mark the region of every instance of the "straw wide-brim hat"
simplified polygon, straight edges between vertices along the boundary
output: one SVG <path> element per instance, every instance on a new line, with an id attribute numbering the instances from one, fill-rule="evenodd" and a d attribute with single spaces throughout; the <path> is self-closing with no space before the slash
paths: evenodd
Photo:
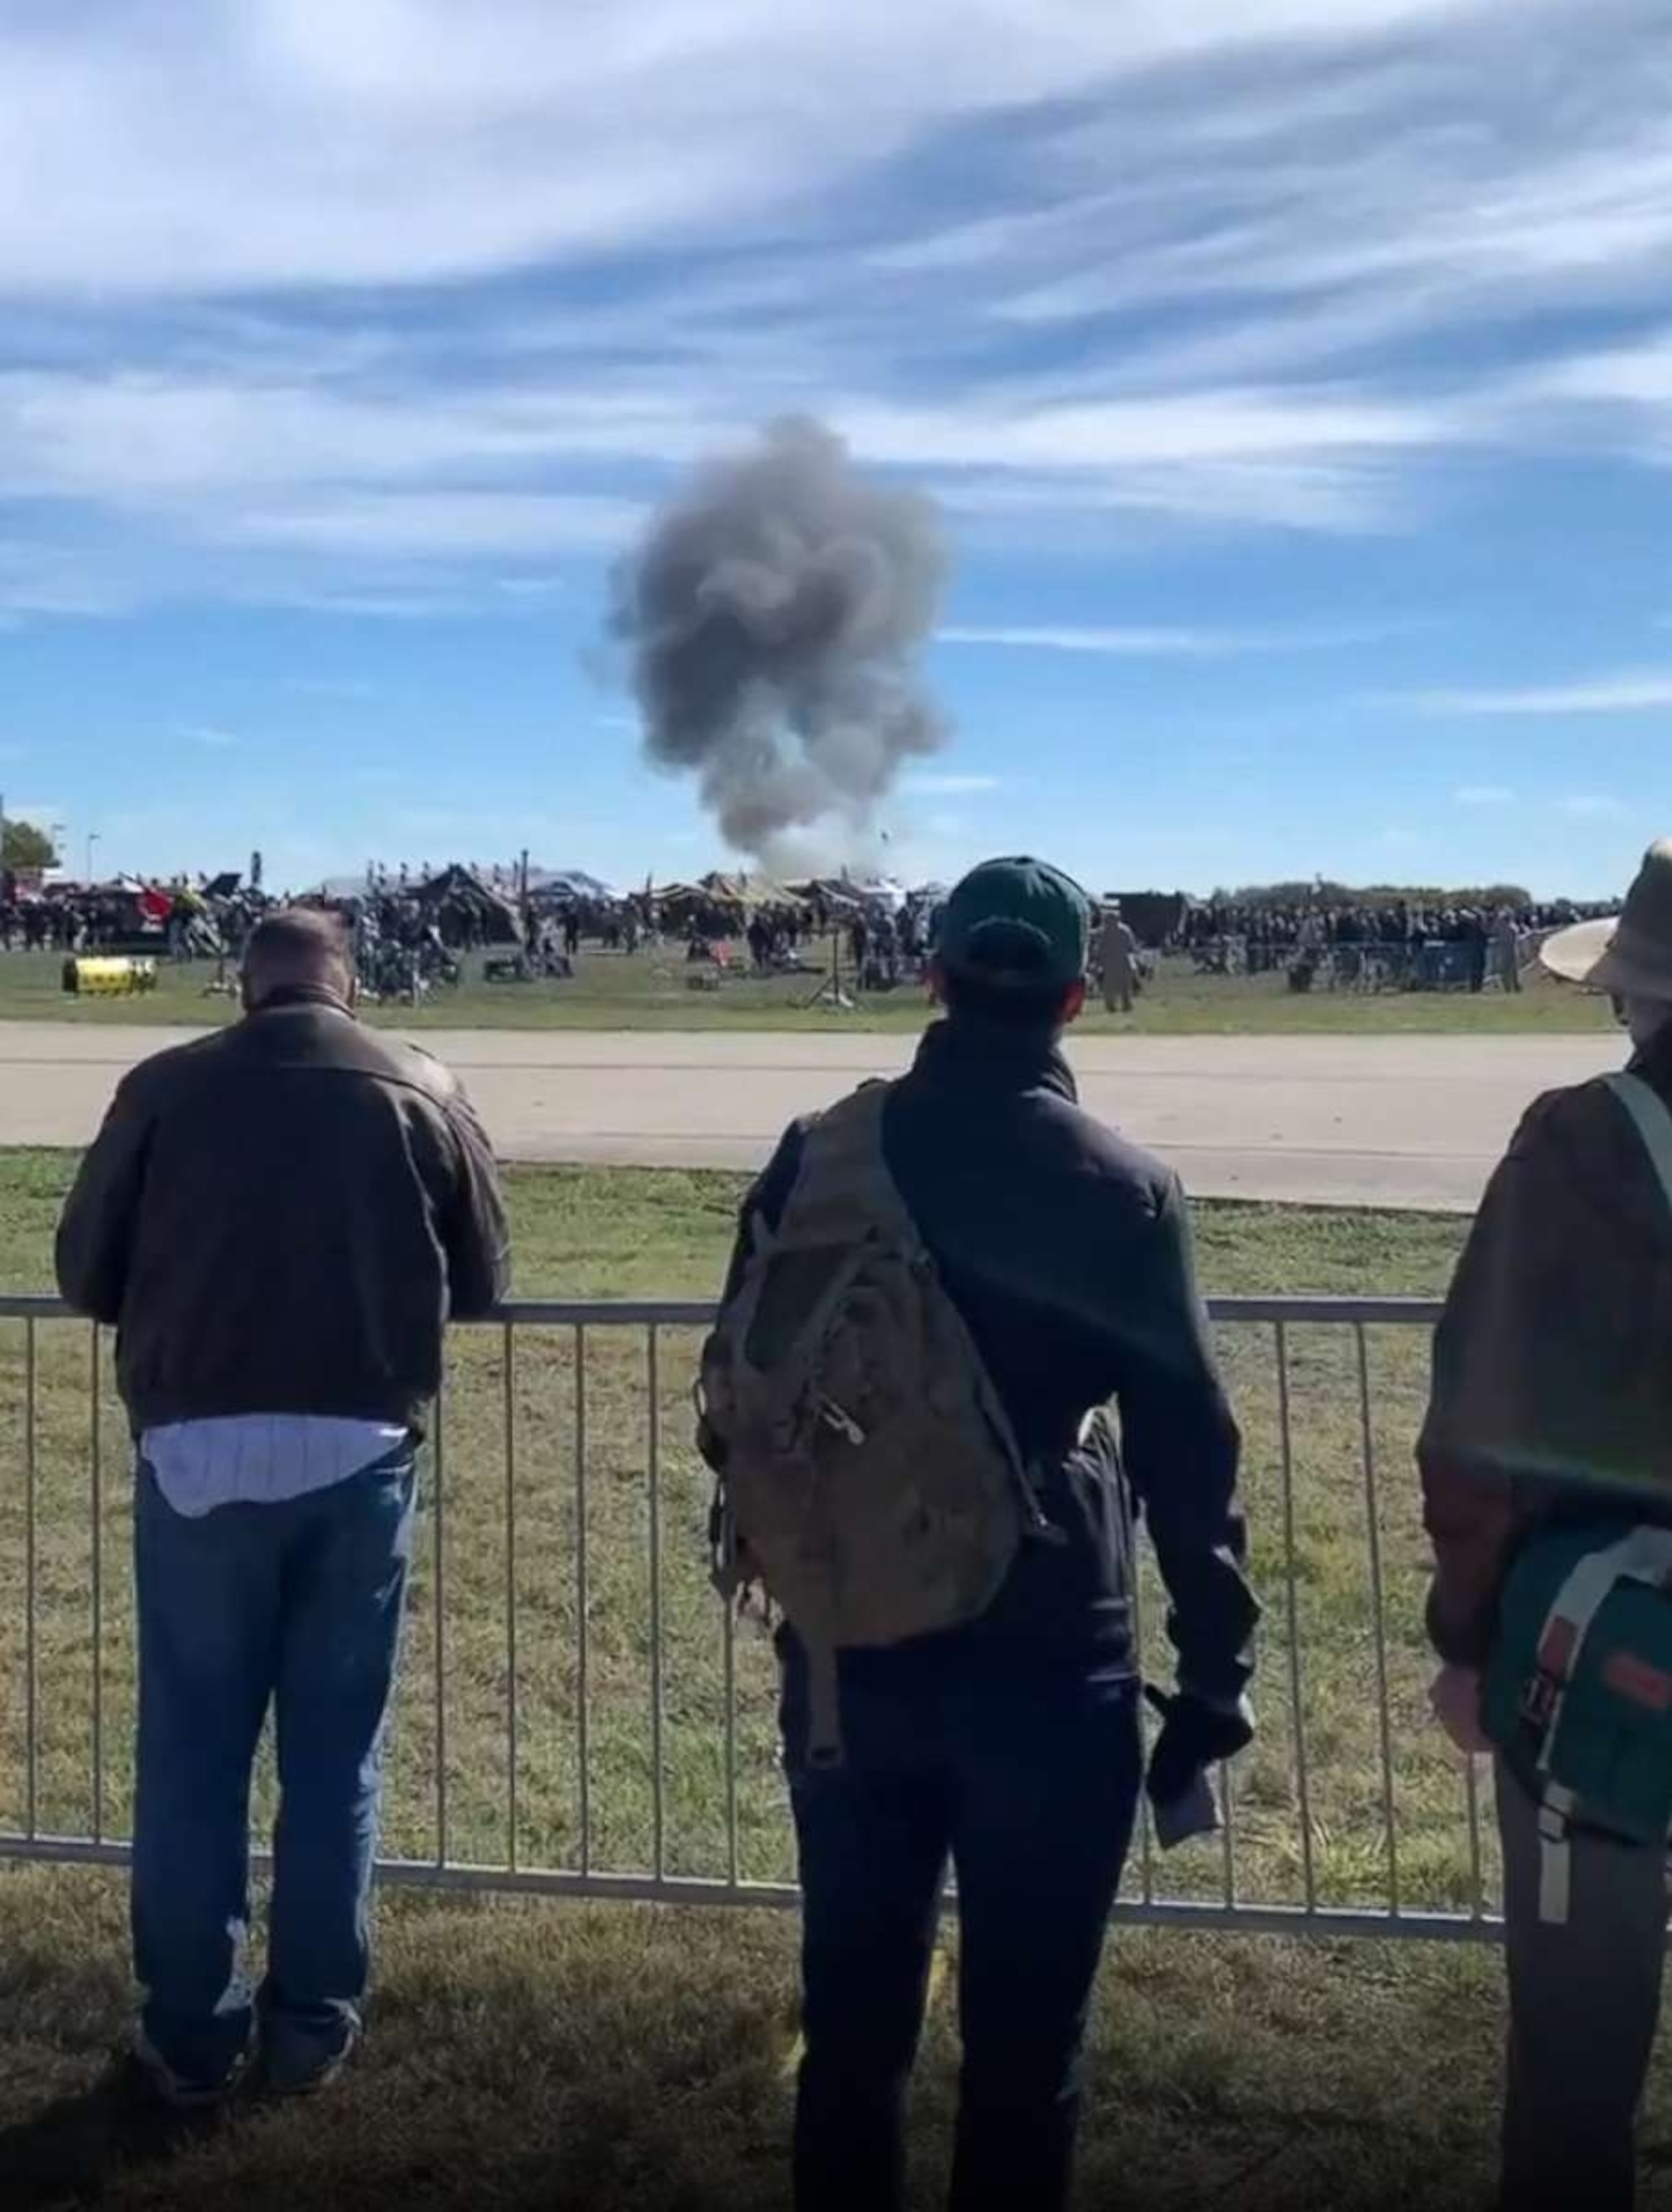
<path id="1" fill-rule="evenodd" d="M 1541 963 L 1552 975 L 1591 989 L 1621 996 L 1672 1002 L 1672 837 L 1657 842 L 1649 849 L 1618 918 L 1579 923 L 1547 939 L 1539 954 Z"/>

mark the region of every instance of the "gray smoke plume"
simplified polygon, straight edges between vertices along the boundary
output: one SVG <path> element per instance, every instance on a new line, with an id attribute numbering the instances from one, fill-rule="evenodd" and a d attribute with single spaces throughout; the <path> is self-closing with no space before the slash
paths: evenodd
<path id="1" fill-rule="evenodd" d="M 732 847 L 773 865 L 795 832 L 813 830 L 854 849 L 903 762 L 941 744 L 945 729 L 918 675 L 916 655 L 935 625 L 946 560 L 936 510 L 924 497 L 860 476 L 842 441 L 816 422 L 797 417 L 770 425 L 752 451 L 714 460 L 652 523 L 645 541 L 617 573 L 611 630 L 629 648 L 650 758 L 670 769 L 696 773 L 702 799 Z"/>

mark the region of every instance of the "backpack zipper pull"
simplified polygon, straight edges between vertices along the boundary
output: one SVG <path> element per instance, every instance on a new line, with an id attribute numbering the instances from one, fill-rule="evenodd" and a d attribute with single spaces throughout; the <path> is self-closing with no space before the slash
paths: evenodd
<path id="1" fill-rule="evenodd" d="M 822 1398 L 819 1402 L 819 1416 L 825 1425 L 842 1436 L 851 1444 L 856 1447 L 863 1445 L 866 1439 L 866 1431 L 843 1408 L 829 1398 Z"/>

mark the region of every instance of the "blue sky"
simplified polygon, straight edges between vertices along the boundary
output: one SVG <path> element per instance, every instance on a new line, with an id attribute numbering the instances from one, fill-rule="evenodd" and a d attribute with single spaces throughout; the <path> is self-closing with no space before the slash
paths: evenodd
<path id="1" fill-rule="evenodd" d="M 114 866 L 238 866 L 259 844 L 280 882 L 387 860 L 535 854 L 631 882 L 723 860 L 690 791 L 640 763 L 631 703 L 600 644 L 610 568 L 683 469 L 786 410 L 824 416 L 867 464 L 936 494 L 957 562 L 931 671 L 954 733 L 884 810 L 895 865 L 942 875 L 994 848 L 1041 848 L 1098 884 L 1212 884 L 1320 870 L 1360 878 L 1521 878 L 1544 890 L 1612 890 L 1672 808 L 1672 13 L 1641 0 L 4 0 L 0 27 L 0 791 Z"/>

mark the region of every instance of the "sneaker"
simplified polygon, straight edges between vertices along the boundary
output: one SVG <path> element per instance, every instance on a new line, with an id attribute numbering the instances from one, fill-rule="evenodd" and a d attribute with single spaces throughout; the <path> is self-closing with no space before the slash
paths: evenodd
<path id="1" fill-rule="evenodd" d="M 322 2053 L 314 2046 L 281 2042 L 264 2047 L 260 2083 L 266 2094 L 281 2099 L 306 2098 L 320 2094 L 336 2085 L 352 2064 L 359 2047 L 362 2032 L 356 2027 L 338 2048 Z"/>
<path id="2" fill-rule="evenodd" d="M 225 2104 L 235 2093 L 246 2072 L 247 2062 L 242 2056 L 227 2075 L 216 2081 L 200 2080 L 179 2074 L 166 2059 L 141 2027 L 136 2033 L 132 2052 L 133 2061 L 150 2092 L 170 2108 L 181 2112 L 210 2112 Z"/>

